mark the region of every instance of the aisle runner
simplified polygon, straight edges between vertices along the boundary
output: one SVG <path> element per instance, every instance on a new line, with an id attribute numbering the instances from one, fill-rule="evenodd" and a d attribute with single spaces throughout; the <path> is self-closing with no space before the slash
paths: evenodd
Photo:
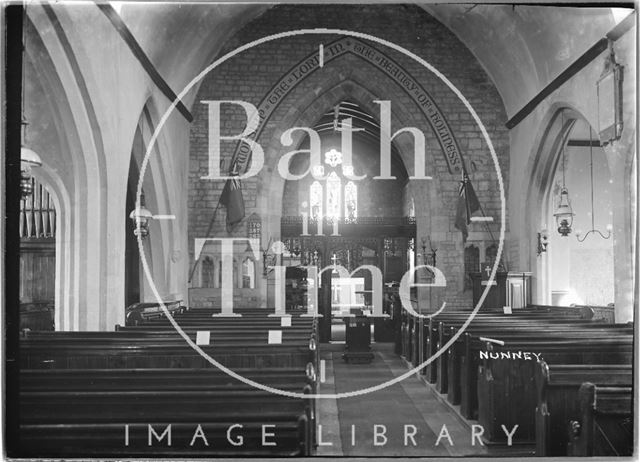
<path id="1" fill-rule="evenodd" d="M 434 432 L 415 406 L 413 401 L 407 394 L 401 384 L 396 384 L 382 390 L 361 396 L 338 399 L 338 406 L 342 449 L 345 456 L 447 456 L 451 454 L 446 447 L 450 444 L 445 437 L 435 446 L 438 434 Z M 341 357 L 341 353 L 333 353 L 333 361 L 336 392 L 342 393 L 367 387 L 385 382 L 393 378 L 393 374 L 383 359 L 380 353 L 376 352 L 372 364 L 346 364 Z M 378 446 L 374 445 L 374 428 L 376 424 L 383 427 L 378 427 L 378 433 L 385 433 L 386 443 L 382 436 L 378 437 Z M 409 434 L 414 433 L 415 426 L 414 446 L 411 438 L 407 438 L 405 447 L 405 425 Z M 442 405 L 432 398 L 434 411 L 439 410 Z M 355 445 L 352 444 L 352 424 L 355 429 Z M 430 402 L 425 404 L 424 410 L 428 410 Z M 455 443 L 456 436 L 452 432 L 451 437 Z M 414 377 L 406 380 L 418 381 Z"/>

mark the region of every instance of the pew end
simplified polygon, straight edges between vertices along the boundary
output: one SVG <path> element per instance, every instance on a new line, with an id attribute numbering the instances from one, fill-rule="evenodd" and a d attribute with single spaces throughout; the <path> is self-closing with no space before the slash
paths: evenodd
<path id="1" fill-rule="evenodd" d="M 569 441 L 567 448 L 568 455 L 583 457 L 606 456 L 631 456 L 633 452 L 633 395 L 631 387 L 600 387 L 592 383 L 587 382 L 582 384 L 579 391 L 580 419 L 570 421 L 568 425 Z"/>

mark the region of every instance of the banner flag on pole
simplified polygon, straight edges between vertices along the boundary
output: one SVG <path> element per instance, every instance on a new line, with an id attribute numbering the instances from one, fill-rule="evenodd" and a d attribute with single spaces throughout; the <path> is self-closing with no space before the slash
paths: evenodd
<path id="1" fill-rule="evenodd" d="M 226 181 L 224 188 L 220 197 L 220 202 L 227 210 L 226 224 L 228 230 L 232 228 L 244 218 L 245 214 L 245 210 L 243 196 L 239 179 L 233 178 Z"/>
<path id="2" fill-rule="evenodd" d="M 455 227 L 461 231 L 463 236 L 463 242 L 466 242 L 468 235 L 467 225 L 471 223 L 471 215 L 480 209 L 480 204 L 467 174 L 463 172 L 463 179 L 460 186 L 459 195 L 456 211 Z"/>

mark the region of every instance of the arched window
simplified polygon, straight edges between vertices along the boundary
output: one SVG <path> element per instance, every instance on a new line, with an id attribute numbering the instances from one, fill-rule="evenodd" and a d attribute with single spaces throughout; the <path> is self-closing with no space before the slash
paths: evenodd
<path id="1" fill-rule="evenodd" d="M 344 190 L 345 200 L 345 208 L 344 206 L 345 214 L 345 218 L 349 219 L 353 219 L 357 218 L 357 187 L 353 181 L 349 181 L 346 185 Z"/>
<path id="2" fill-rule="evenodd" d="M 255 264 L 252 259 L 248 257 L 243 261 L 242 268 L 242 288 L 247 288 L 251 289 L 255 288 Z"/>
<path id="3" fill-rule="evenodd" d="M 480 270 L 480 255 L 479 248 L 473 245 L 470 245 L 464 249 L 464 289 L 465 291 L 473 288 L 472 280 L 469 273 L 476 272 Z"/>
<path id="4" fill-rule="evenodd" d="M 328 177 L 326 183 L 326 199 L 327 209 L 326 216 L 329 218 L 341 218 L 341 194 L 342 184 L 340 179 L 334 170 Z"/>
<path id="5" fill-rule="evenodd" d="M 352 165 L 343 165 L 341 153 L 333 149 L 325 154 L 325 164 L 332 169 L 326 178 L 324 187 L 320 181 L 316 180 L 310 185 L 309 194 L 310 215 L 311 219 L 320 219 L 324 217 L 338 219 L 342 218 L 354 220 L 358 215 L 358 192 L 357 185 L 352 181 L 343 182 L 342 175 L 350 176 L 354 174 Z M 324 173 L 324 166 L 314 166 L 314 176 L 318 177 Z"/>
<path id="6" fill-rule="evenodd" d="M 221 288 L 222 286 L 222 261 L 218 259 L 215 266 L 217 270 L 215 276 L 217 276 L 213 279 L 216 281 L 215 287 L 217 288 Z"/>
<path id="7" fill-rule="evenodd" d="M 314 181 L 310 188 L 310 201 L 311 218 L 316 219 L 321 219 L 323 215 L 323 188 L 319 181 Z"/>
<path id="8" fill-rule="evenodd" d="M 485 250 L 485 255 L 486 261 L 491 263 L 492 265 L 495 261 L 497 256 L 497 246 L 494 244 L 489 245 Z"/>
<path id="9" fill-rule="evenodd" d="M 210 256 L 206 256 L 202 262 L 201 273 L 201 287 L 210 288 L 214 287 L 214 262 Z"/>

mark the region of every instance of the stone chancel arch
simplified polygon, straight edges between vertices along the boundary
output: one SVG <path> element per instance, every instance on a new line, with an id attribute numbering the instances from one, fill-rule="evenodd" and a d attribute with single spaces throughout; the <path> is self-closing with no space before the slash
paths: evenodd
<path id="1" fill-rule="evenodd" d="M 420 236 L 431 235 L 435 241 L 448 240 L 457 235 L 453 222 L 461 169 L 463 162 L 473 162 L 477 167 L 477 177 L 483 180 L 477 188 L 487 214 L 498 216 L 497 192 L 490 190 L 489 185 L 495 174 L 479 129 L 473 125 L 463 105 L 438 77 L 409 58 L 394 50 L 355 37 L 317 36 L 294 36 L 262 44 L 228 60 L 204 79 L 200 85 L 194 108 L 195 119 L 191 137 L 191 177 L 200 180 L 191 182 L 189 236 L 198 237 L 207 231 L 224 182 L 208 179 L 209 170 L 203 168 L 203 161 L 210 161 L 210 147 L 200 133 L 210 132 L 211 106 L 207 101 L 244 101 L 253 105 L 259 116 L 254 130 L 243 135 L 260 144 L 264 151 L 264 163 L 258 174 L 241 180 L 246 217 L 255 211 L 263 217 L 262 247 L 280 236 L 280 210 L 272 204 L 282 204 L 284 185 L 277 166 L 283 154 L 299 147 L 303 137 L 301 132 L 295 133 L 292 146 L 282 146 L 282 134 L 293 127 L 313 127 L 322 114 L 342 100 L 354 100 L 379 120 L 383 101 L 389 101 L 390 117 L 389 136 L 406 127 L 413 127 L 424 134 L 425 150 L 425 174 L 438 180 L 411 180 L 406 193 L 406 200 L 417 197 L 416 218 Z M 495 120 L 504 110 L 496 91 L 480 91 L 468 81 L 462 81 L 462 92 L 475 101 L 482 120 Z M 248 142 L 221 142 L 222 175 L 226 174 L 234 159 L 238 160 L 237 171 L 242 174 L 252 151 Z M 247 128 L 247 110 L 237 104 L 220 105 L 220 118 L 225 135 L 240 134 Z M 451 261 L 448 271 L 452 281 L 450 291 L 458 304 L 471 304 L 467 296 L 462 295 L 463 265 L 454 265 L 455 260 L 463 261 L 463 248 L 460 242 L 450 249 Z M 394 138 L 407 171 L 413 176 L 415 169 L 416 136 L 405 131 Z M 266 36 L 271 17 L 267 12 L 244 29 L 237 39 L 230 41 L 229 48 Z M 437 69 L 447 75 L 459 73 L 459 68 L 472 67 L 477 74 L 484 74 L 463 46 L 453 46 L 455 59 Z M 505 132 L 495 125 L 490 135 L 497 147 L 503 168 L 508 166 Z M 244 61 L 282 54 L 259 72 L 248 74 L 241 67 Z M 437 53 L 426 37 L 419 45 L 413 44 L 410 51 L 429 57 Z M 224 229 L 224 211 L 220 211 L 211 231 L 215 236 Z M 241 222 L 229 235 L 236 237 L 247 234 L 247 223 Z M 476 240 L 489 239 L 486 230 L 476 226 L 473 236 Z M 266 284 L 261 284 L 261 297 L 266 297 Z M 322 61 L 319 56 L 318 42 L 323 44 Z M 407 39 L 403 37 L 395 42 L 403 46 Z M 250 94 L 242 91 L 251 87 Z"/>
<path id="2" fill-rule="evenodd" d="M 392 58 L 373 46 L 351 36 L 330 42 L 316 53 L 309 55 L 293 66 L 290 71 L 283 76 L 264 97 L 257 108 L 260 119 L 257 129 L 251 133 L 249 139 L 257 139 L 272 114 L 279 104 L 295 86 L 312 73 L 316 71 L 332 60 L 346 53 L 350 53 L 375 66 L 386 73 L 388 77 L 401 87 L 419 106 L 426 116 L 428 121 L 436 136 L 445 156 L 450 172 L 461 172 L 463 163 L 462 155 L 453 134 L 445 117 L 431 96 L 407 70 L 399 66 Z M 237 163 L 237 171 L 242 172 L 247 171 L 247 166 L 251 156 L 250 145 L 245 142 L 239 142 L 235 150 L 231 162 L 232 166 Z"/>

